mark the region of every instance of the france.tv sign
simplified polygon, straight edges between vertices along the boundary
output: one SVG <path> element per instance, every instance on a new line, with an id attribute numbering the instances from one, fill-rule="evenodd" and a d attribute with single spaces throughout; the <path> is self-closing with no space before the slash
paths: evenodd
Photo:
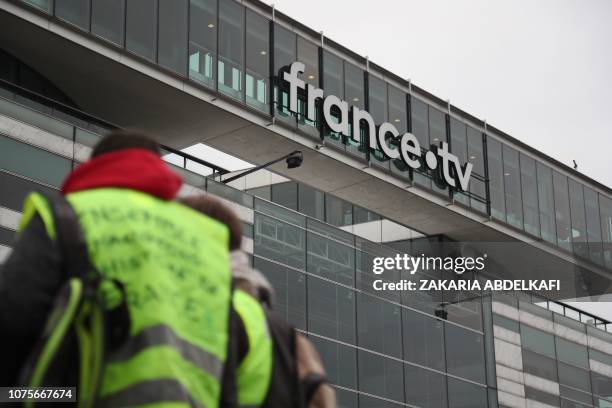
<path id="1" fill-rule="evenodd" d="M 437 169 L 440 161 L 442 166 L 442 177 L 449 186 L 467 191 L 473 165 L 469 162 L 462 166 L 457 156 L 450 153 L 446 142 L 441 142 L 435 151 L 429 150 L 423 154 L 419 141 L 413 134 L 406 132 L 400 138 L 399 148 L 388 143 L 389 138 L 395 139 L 399 137 L 399 132 L 393 124 L 385 122 L 376 127 L 374 120 L 368 112 L 355 106 L 351 106 L 345 101 L 333 95 L 325 95 L 323 90 L 305 82 L 297 77 L 305 71 L 305 65 L 300 62 L 292 62 L 288 72 L 283 72 L 283 78 L 289 85 L 289 111 L 298 114 L 298 88 L 307 92 L 307 104 L 306 115 L 308 120 L 315 122 L 316 100 L 323 99 L 323 115 L 325 123 L 331 131 L 350 137 L 356 142 L 360 142 L 359 137 L 359 132 L 350 132 L 349 121 L 349 112 L 352 119 L 352 129 L 360 129 L 360 125 L 366 123 L 369 133 L 369 147 L 374 150 L 379 149 L 390 159 L 400 159 L 413 169 L 420 169 L 423 156 L 427 167 L 432 171 Z M 340 112 L 340 118 L 333 116 L 332 111 Z M 451 166 L 454 170 L 454 176 L 451 172 Z"/>

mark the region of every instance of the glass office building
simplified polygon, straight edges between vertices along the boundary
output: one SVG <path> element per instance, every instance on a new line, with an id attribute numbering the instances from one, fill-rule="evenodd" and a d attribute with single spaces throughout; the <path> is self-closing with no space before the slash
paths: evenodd
<path id="1" fill-rule="evenodd" d="M 280 13 L 254 0 L 82 0 L 0 0 L 0 266 L 11 251 L 24 197 L 32 189 L 53 193 L 75 165 L 84 160 L 99 137 L 115 127 L 140 127 L 152 133 L 168 146 L 165 158 L 186 181 L 181 194 L 205 192 L 224 198 L 238 213 L 243 223 L 244 249 L 276 288 L 276 309 L 314 342 L 321 354 L 342 407 L 612 407 L 612 325 L 605 320 L 559 302 L 527 293 L 461 294 L 459 301 L 443 292 L 424 294 L 373 291 L 370 259 L 402 252 L 415 253 L 438 241 L 518 240 L 612 279 L 612 190 L 577 172 Z M 412 132 L 423 147 L 447 142 L 453 155 L 474 165 L 468 192 L 451 189 L 424 165 L 415 170 L 369 146 L 367 129 L 351 129 L 354 138 L 336 133 L 324 125 L 318 105 L 314 120 L 307 119 L 307 95 L 298 94 L 298 112 L 289 111 L 289 89 L 280 76 L 296 60 L 306 65 L 300 79 L 369 112 L 377 124 L 390 121 L 401 132 Z M 303 169 L 256 173 L 229 185 L 220 182 L 226 170 L 175 150 L 202 142 L 254 163 L 262 163 L 299 145 L 306 155 Z"/>

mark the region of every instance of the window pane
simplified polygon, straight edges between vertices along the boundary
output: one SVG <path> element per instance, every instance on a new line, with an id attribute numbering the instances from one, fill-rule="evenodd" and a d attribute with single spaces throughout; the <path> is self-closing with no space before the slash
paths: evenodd
<path id="1" fill-rule="evenodd" d="M 272 201 L 275 203 L 291 209 L 296 211 L 298 207 L 297 199 L 298 200 L 297 194 L 297 190 L 298 186 L 296 182 L 283 182 L 285 183 L 274 184 L 271 186 L 272 190 Z"/>
<path id="2" fill-rule="evenodd" d="M 308 277 L 308 328 L 310 332 L 318 334 L 347 343 L 356 344 L 355 301 L 355 295 L 353 291 L 349 289 L 317 278 Z"/>
<path id="3" fill-rule="evenodd" d="M 127 0 L 126 33 L 126 49 L 152 61 L 156 61 L 157 13 L 157 1 L 145 0 Z"/>
<path id="4" fill-rule="evenodd" d="M 297 60 L 305 65 L 305 71 L 298 76 L 303 80 L 307 83 L 319 88 L 319 53 L 317 45 L 299 36 L 297 38 Z M 298 124 L 301 129 L 317 138 L 319 137 L 319 131 L 317 127 L 318 121 L 311 121 L 307 119 L 306 104 L 306 93 L 299 92 L 298 99 L 298 109 L 299 111 Z M 315 118 L 317 118 L 318 111 L 315 109 Z M 319 99 L 317 106 L 322 103 Z"/>
<path id="5" fill-rule="evenodd" d="M 0 196 L 0 206 L 6 207 L 15 211 L 22 211 L 24 200 L 30 192 L 37 191 L 50 196 L 58 192 L 56 190 L 42 185 L 2 171 L 0 171 L 0 190 L 2 193 Z M 0 152 L 0 163 L 4 163 L 4 159 L 2 156 L 2 152 Z M 25 174 L 21 171 L 16 171 L 16 173 Z M 4 164 L 3 165 L 0 167 L 4 168 Z M 59 189 L 59 184 L 57 186 Z"/>
<path id="6" fill-rule="evenodd" d="M 584 199 L 583 192 L 581 184 L 572 179 L 568 179 L 569 183 L 570 211 L 571 217 L 573 250 L 576 255 L 586 258 L 588 255 L 585 212 Z"/>
<path id="7" fill-rule="evenodd" d="M 451 324 L 445 324 L 446 338 L 450 339 L 446 343 L 446 353 L 447 371 L 452 374 L 485 384 L 485 367 L 483 337 L 481 334 L 470 331 Z"/>
<path id="8" fill-rule="evenodd" d="M 521 190 L 519 164 L 519 156 L 517 151 L 507 145 L 503 145 L 503 157 L 504 179 L 505 201 L 506 205 L 507 223 L 519 229 L 523 229 L 523 221 L 521 197 Z"/>
<path id="9" fill-rule="evenodd" d="M 24 0 L 24 2 L 32 5 L 39 8 L 44 11 L 48 13 L 52 12 L 52 0 Z"/>
<path id="10" fill-rule="evenodd" d="M 446 379 L 444 375 L 418 367 L 407 364 L 405 364 L 405 383 L 406 403 L 425 408 L 444 408 L 447 406 L 446 383 Z"/>
<path id="11" fill-rule="evenodd" d="M 190 0 L 189 48 L 189 77 L 210 87 L 214 87 L 216 63 L 215 62 L 216 55 L 217 29 L 217 4 L 216 0 Z"/>
<path id="12" fill-rule="evenodd" d="M 361 109 L 365 108 L 364 75 L 363 70 L 351 64 L 345 62 L 344 66 L 345 90 L 345 98 L 349 105 L 357 106 Z M 359 138 L 360 142 L 355 142 L 352 137 L 347 138 L 347 151 L 359 156 L 365 156 L 365 127 L 362 125 L 360 129 L 352 129 L 351 133 L 359 132 Z"/>
<path id="13" fill-rule="evenodd" d="M 6 170 L 41 182 L 53 186 L 61 186 L 64 179 L 71 169 L 71 161 L 48 152 L 26 144 L 20 143 L 4 136 L 0 136 L 0 169 Z"/>
<path id="14" fill-rule="evenodd" d="M 383 80 L 370 74 L 368 79 L 369 87 L 369 101 L 368 110 L 377 126 L 387 121 L 387 85 Z M 389 169 L 389 159 L 383 154 L 382 150 L 378 149 L 371 152 L 371 160 L 373 164 Z M 376 138 L 378 135 L 369 135 L 370 138 Z"/>
<path id="15" fill-rule="evenodd" d="M 446 129 L 446 118 L 444 113 L 430 106 L 429 107 L 429 146 L 424 146 L 430 149 L 430 146 L 440 146 L 441 142 L 447 142 Z M 447 193 L 447 188 L 446 183 L 442 178 L 442 169 L 440 165 L 435 170 L 429 172 L 433 178 L 433 182 L 432 184 L 433 190 L 437 191 L 446 195 Z"/>
<path id="16" fill-rule="evenodd" d="M 334 95 L 343 100 L 344 98 L 343 60 L 328 51 L 323 51 L 323 83 L 325 95 Z"/>
<path id="17" fill-rule="evenodd" d="M 263 17 L 247 8 L 246 13 L 246 81 L 245 85 L 246 93 L 246 100 L 247 104 L 265 112 L 269 113 L 269 21 Z"/>
<path id="18" fill-rule="evenodd" d="M 299 269 L 305 269 L 305 231 L 299 228 L 260 214 L 256 214 L 255 219 L 255 237 L 254 242 L 255 254 L 266 257 Z"/>
<path id="19" fill-rule="evenodd" d="M 539 216 L 541 227 L 541 237 L 546 241 L 552 243 L 556 243 L 556 234 L 554 202 L 554 195 L 552 177 L 552 170 L 548 167 L 538 161 L 536 164 L 537 172 L 537 179 L 539 212 Z"/>
<path id="20" fill-rule="evenodd" d="M 487 397 L 486 388 L 452 378 L 448 376 L 448 392 L 449 408 L 487 408 Z"/>
<path id="21" fill-rule="evenodd" d="M 406 95 L 404 92 L 392 86 L 388 86 L 388 98 L 389 102 L 388 113 L 388 117 L 391 122 L 397 129 L 401 137 L 407 130 L 408 123 L 407 122 Z M 398 174 L 401 178 L 409 179 L 409 168 L 401 158 L 393 159 L 390 166 L 392 172 Z M 396 143 L 396 149 L 398 144 Z"/>
<path id="22" fill-rule="evenodd" d="M 159 64 L 176 72 L 183 75 L 186 73 L 187 53 L 187 0 L 159 0 L 159 5 L 158 60 Z"/>
<path id="23" fill-rule="evenodd" d="M 388 99 L 389 103 L 388 110 L 388 119 L 397 129 L 400 134 L 401 135 L 407 131 L 407 123 L 406 100 L 406 94 L 402 91 L 390 85 L 388 87 Z"/>
<path id="24" fill-rule="evenodd" d="M 588 244 L 589 256 L 592 261 L 600 264 L 603 262 L 602 251 L 602 244 L 601 225 L 599 215 L 600 214 L 598 202 L 598 194 L 593 190 L 585 186 L 584 187 L 584 196 L 586 216 L 586 221 Z"/>
<path id="25" fill-rule="evenodd" d="M 411 117 L 412 133 L 418 140 L 422 149 L 429 149 L 429 130 L 428 107 L 426 103 L 413 97 L 411 100 Z M 421 167 L 413 172 L 414 183 L 427 187 L 431 187 L 431 180 L 425 175 L 427 171 L 424 160 L 421 156 Z"/>
<path id="26" fill-rule="evenodd" d="M 122 45 L 124 36 L 124 17 L 125 9 L 124 0 L 92 0 L 92 25 L 91 32 L 118 45 Z"/>
<path id="27" fill-rule="evenodd" d="M 338 198 L 331 195 L 327 194 L 325 199 L 326 203 L 326 222 L 332 225 L 337 226 L 344 226 L 353 224 L 352 210 L 352 205 L 346 201 Z"/>
<path id="28" fill-rule="evenodd" d="M 559 246 L 567 250 L 571 250 L 570 216 L 570 212 L 567 177 L 553 171 L 553 182 L 555 206 L 555 214 L 557 237 L 557 242 Z"/>
<path id="29" fill-rule="evenodd" d="M 355 266 L 355 249 L 335 241 L 310 232 L 308 232 L 308 238 L 307 247 L 308 249 L 307 270 L 312 273 L 347 285 L 354 286 Z"/>
<path id="30" fill-rule="evenodd" d="M 586 347 L 569 341 L 558 337 L 556 339 L 556 346 L 557 356 L 558 360 L 572 364 L 581 367 L 588 369 L 589 365 L 587 348 Z"/>
<path id="31" fill-rule="evenodd" d="M 315 336 L 310 336 L 309 338 L 318 351 L 325 366 L 326 372 L 326 376 L 333 384 L 354 389 L 357 389 L 357 368 L 356 364 L 357 354 L 356 349 L 324 339 L 319 338 Z M 336 390 L 338 398 L 341 390 Z M 356 405 L 349 405 L 352 408 Z"/>
<path id="32" fill-rule="evenodd" d="M 89 0 L 82 0 L 78 1 L 70 0 L 55 0 L 55 16 L 75 25 L 85 30 L 89 30 Z"/>
<path id="33" fill-rule="evenodd" d="M 500 142 L 491 137 L 487 137 L 487 146 L 489 173 L 489 184 L 491 207 L 491 215 L 495 218 L 504 221 L 506 220 L 505 198 L 504 197 L 504 173 L 502 159 L 502 146 Z"/>
<path id="34" fill-rule="evenodd" d="M 536 174 L 536 167 L 535 160 L 521 153 L 520 155 L 522 198 L 524 221 L 524 226 L 526 232 L 536 236 L 540 236 L 539 217 L 538 196 Z"/>
<path id="35" fill-rule="evenodd" d="M 218 61 L 218 85 L 219 91 L 236 99 L 243 99 L 243 94 L 242 77 L 244 62 L 244 20 L 245 8 L 232 0 L 220 0 L 219 5 L 219 38 Z"/>
<path id="36" fill-rule="evenodd" d="M 527 373 L 556 382 L 557 382 L 557 363 L 554 359 L 526 350 L 522 350 L 522 359 L 524 370 Z"/>
<path id="37" fill-rule="evenodd" d="M 558 363 L 559 381 L 560 384 L 566 385 L 589 392 L 591 392 L 591 385 L 588 371 L 577 368 L 563 363 Z"/>
<path id="38" fill-rule="evenodd" d="M 315 44 L 299 36 L 297 38 L 297 53 L 298 57 L 297 60 L 305 65 L 305 71 L 299 75 L 299 78 L 312 85 L 318 88 L 319 86 L 319 67 L 318 46 Z"/>
<path id="39" fill-rule="evenodd" d="M 467 140 L 466 135 L 467 129 L 466 124 L 451 116 L 450 121 L 450 144 L 451 152 L 459 158 L 459 161 L 462 165 L 468 161 L 467 152 Z M 454 199 L 459 202 L 469 206 L 469 197 L 461 192 L 457 190 L 454 194 Z M 473 177 L 470 181 L 470 184 L 473 180 Z"/>
<path id="40" fill-rule="evenodd" d="M 336 389 L 336 404 L 337 408 L 353 408 L 358 406 L 358 395 L 357 393 L 342 389 Z"/>
<path id="41" fill-rule="evenodd" d="M 403 384 L 403 367 L 401 362 L 360 350 L 358 351 L 359 363 L 359 380 L 360 390 L 364 392 L 397 401 L 403 402 L 404 387 Z M 375 407 L 381 405 L 371 405 Z"/>
<path id="42" fill-rule="evenodd" d="M 375 351 L 396 357 L 401 358 L 402 354 L 400 317 L 401 310 L 399 306 L 363 293 L 358 293 L 357 307 L 358 325 L 358 340 L 360 346 Z"/>
<path id="43" fill-rule="evenodd" d="M 443 322 L 430 316 L 407 309 L 402 309 L 403 338 L 404 346 L 405 360 L 436 369 L 441 371 L 445 371 L 445 360 Z"/>
<path id="44" fill-rule="evenodd" d="M 325 211 L 324 200 L 324 194 L 323 192 L 306 185 L 300 183 L 298 186 L 299 201 L 298 199 L 299 211 L 304 214 L 324 222 Z"/>
<path id="45" fill-rule="evenodd" d="M 275 312 L 281 315 L 290 323 L 299 329 L 306 330 L 306 277 L 301 273 L 269 261 L 264 260 L 256 256 L 254 259 L 254 267 L 262 272 L 270 282 L 275 290 L 275 303 L 274 308 Z"/>
<path id="46" fill-rule="evenodd" d="M 593 394 L 603 397 L 607 399 L 612 403 L 612 378 L 604 376 L 595 372 L 591 372 L 592 388 Z M 608 407 L 612 406 L 609 402 L 608 404 L 602 404 L 599 406 L 608 408 Z"/>
<path id="47" fill-rule="evenodd" d="M 478 130 L 468 126 L 467 129 L 468 151 L 468 160 L 473 166 L 473 173 L 484 177 L 485 173 L 484 168 L 483 138 L 482 133 Z M 472 177 L 469 185 L 469 191 L 476 197 L 472 197 L 470 201 L 471 206 L 478 211 L 486 213 L 486 189 L 484 181 L 477 180 L 475 177 Z"/>
<path id="48" fill-rule="evenodd" d="M 288 70 L 289 66 L 297 60 L 296 41 L 296 35 L 292 32 L 275 23 L 274 30 L 274 74 L 278 76 L 279 82 L 283 86 L 275 88 L 275 102 L 277 111 L 276 116 L 295 125 L 295 118 L 289 110 L 289 86 L 282 80 L 284 71 Z"/>
<path id="49" fill-rule="evenodd" d="M 521 343 L 524 348 L 555 358 L 555 344 L 553 335 L 531 327 L 526 325 L 521 324 Z"/>
<path id="50" fill-rule="evenodd" d="M 604 262 L 607 267 L 612 268 L 612 199 L 599 194 L 600 214 L 601 218 L 602 238 L 604 249 Z"/>

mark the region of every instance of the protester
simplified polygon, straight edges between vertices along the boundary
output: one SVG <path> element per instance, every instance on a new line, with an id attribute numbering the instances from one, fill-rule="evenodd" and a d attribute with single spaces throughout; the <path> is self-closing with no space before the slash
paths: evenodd
<path id="1" fill-rule="evenodd" d="M 306 406 L 316 408 L 324 408 L 335 407 L 335 394 L 333 389 L 327 382 L 324 368 L 318 353 L 308 339 L 299 333 L 271 309 L 274 297 L 273 288 L 263 274 L 249 265 L 247 256 L 241 249 L 242 234 L 239 219 L 233 211 L 219 200 L 209 196 L 194 196 L 178 199 L 184 204 L 227 225 L 230 231 L 231 268 L 235 280 L 234 307 L 240 318 L 233 327 L 232 335 L 233 349 L 236 353 L 238 397 L 240 406 L 283 407 L 295 407 Z"/>
<path id="2" fill-rule="evenodd" d="M 229 233 L 225 225 L 172 201 L 182 182 L 160 158 L 160 150 L 155 142 L 142 134 L 117 130 L 94 146 L 90 160 L 77 167 L 65 180 L 61 192 L 71 205 L 62 207 L 63 201 L 32 193 L 26 200 L 18 240 L 0 275 L 0 323 L 3 345 L 0 351 L 0 385 L 57 384 L 78 386 L 79 402 L 86 398 L 97 399 L 100 406 L 128 406 L 165 403 L 175 406 L 236 406 L 233 368 L 228 350 L 231 302 L 231 280 L 228 247 Z M 47 320 L 50 309 L 62 301 L 65 293 L 81 295 L 84 299 L 73 321 L 79 354 L 64 355 L 65 348 L 59 347 L 55 360 L 75 359 L 80 362 L 68 369 L 67 377 L 53 379 L 54 372 L 41 375 L 41 361 L 30 361 L 33 350 L 54 350 L 42 335 L 59 320 L 56 315 Z M 86 244 L 83 249 L 94 268 L 87 274 L 76 269 L 84 289 L 75 283 L 73 262 L 80 254 L 64 252 L 64 243 L 72 244 L 63 231 L 67 230 L 62 212 L 75 209 Z M 88 363 L 88 349 L 99 344 L 105 340 L 103 370 L 98 374 Z M 103 335 L 93 329 L 102 319 L 84 307 L 86 303 L 92 311 L 101 306 L 108 326 Z M 34 365 L 33 376 L 26 375 L 29 361 Z M 86 301 L 99 298 L 103 305 Z M 107 289 L 117 296 L 105 297 Z M 89 319 L 84 323 L 78 319 L 84 316 Z M 95 294 L 86 289 L 95 287 Z M 80 386 L 85 378 L 87 386 Z"/>

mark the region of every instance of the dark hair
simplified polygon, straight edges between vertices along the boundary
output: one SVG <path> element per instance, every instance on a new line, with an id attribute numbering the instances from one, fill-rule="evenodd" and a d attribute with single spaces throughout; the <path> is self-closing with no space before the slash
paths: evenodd
<path id="1" fill-rule="evenodd" d="M 92 158 L 108 153 L 125 149 L 138 148 L 148 150 L 160 156 L 160 149 L 159 144 L 150 137 L 143 133 L 137 131 L 125 130 L 117 130 L 112 132 L 99 141 L 94 147 L 91 154 Z"/>
<path id="2" fill-rule="evenodd" d="M 208 196 L 201 195 L 179 198 L 177 201 L 222 223 L 228 227 L 230 232 L 229 249 L 231 251 L 241 248 L 242 234 L 240 220 L 233 210 L 224 204 L 218 199 Z"/>

